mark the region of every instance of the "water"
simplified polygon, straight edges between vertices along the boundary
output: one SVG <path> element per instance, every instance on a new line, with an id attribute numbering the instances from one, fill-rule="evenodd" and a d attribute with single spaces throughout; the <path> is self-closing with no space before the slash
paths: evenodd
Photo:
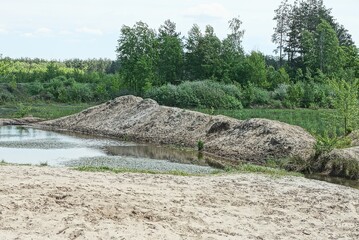
<path id="1" fill-rule="evenodd" d="M 38 165 L 46 162 L 50 166 L 103 166 L 144 170 L 163 171 L 181 171 L 191 173 L 209 173 L 215 170 L 207 164 L 207 157 L 199 156 L 197 152 L 159 146 L 139 144 L 111 139 L 95 137 L 86 135 L 49 131 L 33 128 L 14 126 L 4 126 L 0 128 L 0 161 L 17 164 L 27 164 Z"/>
<path id="2" fill-rule="evenodd" d="M 324 181 L 331 183 L 345 186 L 354 188 L 359 189 L 359 181 L 357 180 L 352 180 L 336 177 L 327 176 L 323 175 L 315 174 L 309 174 L 305 176 L 305 177 L 309 179 L 313 179 L 317 180 Z"/>
<path id="3" fill-rule="evenodd" d="M 8 163 L 38 165 L 42 163 L 46 163 L 50 166 L 67 166 L 71 167 L 82 166 L 105 166 L 117 168 L 122 168 L 142 170 L 162 171 L 180 171 L 190 173 L 209 173 L 218 169 L 209 166 L 209 158 L 212 166 L 215 161 L 223 163 L 223 159 L 218 159 L 208 156 L 199 156 L 196 151 L 186 151 L 173 148 L 127 142 L 106 138 L 102 138 L 78 134 L 48 131 L 39 129 L 16 126 L 4 126 L 0 128 L 0 161 L 3 160 Z M 317 175 L 306 175 L 307 178 L 319 180 L 352 187 L 359 189 L 359 181 L 349 180 L 339 178 Z"/>

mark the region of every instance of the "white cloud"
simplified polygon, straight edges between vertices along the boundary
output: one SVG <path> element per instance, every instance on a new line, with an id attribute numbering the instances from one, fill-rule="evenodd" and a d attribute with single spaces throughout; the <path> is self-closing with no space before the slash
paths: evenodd
<path id="1" fill-rule="evenodd" d="M 83 27 L 81 28 L 76 29 L 76 32 L 81 33 L 83 33 L 95 35 L 103 35 L 103 34 L 102 30 L 94 28 Z"/>
<path id="2" fill-rule="evenodd" d="M 208 3 L 204 4 L 201 4 L 188 8 L 184 13 L 185 16 L 194 17 L 202 17 L 219 18 L 229 19 L 232 15 L 222 4 L 218 3 Z"/>
<path id="3" fill-rule="evenodd" d="M 8 34 L 8 30 L 3 28 L 0 28 L 0 34 Z"/>
<path id="4" fill-rule="evenodd" d="M 35 30 L 36 31 L 22 33 L 21 35 L 25 37 L 33 37 L 49 35 L 50 34 L 54 32 L 50 29 L 45 27 L 42 27 Z"/>
<path id="5" fill-rule="evenodd" d="M 29 32 L 21 34 L 22 36 L 30 38 L 28 37 L 34 37 L 35 35 L 35 34 L 31 32 Z"/>
<path id="6" fill-rule="evenodd" d="M 44 27 L 40 27 L 42 28 L 38 28 L 35 32 L 35 33 L 40 34 L 48 34 L 52 32 L 52 30 L 48 28 Z"/>
<path id="7" fill-rule="evenodd" d="M 62 35 L 70 35 L 73 33 L 70 31 L 66 30 L 63 30 L 59 31 L 59 34 Z"/>

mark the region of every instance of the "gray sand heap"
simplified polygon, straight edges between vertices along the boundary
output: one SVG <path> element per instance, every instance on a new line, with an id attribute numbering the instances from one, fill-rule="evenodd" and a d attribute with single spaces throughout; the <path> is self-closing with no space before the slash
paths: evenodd
<path id="1" fill-rule="evenodd" d="M 58 119 L 39 123 L 52 129 L 62 129 L 91 134 L 114 136 L 130 140 L 155 143 L 177 145 L 195 148 L 199 140 L 204 141 L 205 151 L 224 157 L 239 160 L 261 163 L 266 159 L 275 158 L 297 157 L 307 161 L 314 153 L 315 139 L 301 127 L 294 126 L 276 121 L 261 119 L 253 119 L 242 121 L 223 116 L 213 116 L 183 109 L 161 106 L 153 100 L 132 96 L 123 96 L 103 104 L 85 110 L 80 113 Z"/>

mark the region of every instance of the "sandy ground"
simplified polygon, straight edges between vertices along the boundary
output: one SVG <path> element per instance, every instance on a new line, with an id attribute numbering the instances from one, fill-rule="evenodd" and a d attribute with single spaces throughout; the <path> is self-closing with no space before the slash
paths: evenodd
<path id="1" fill-rule="evenodd" d="M 244 174 L 224 176 L 188 177 L 161 175 L 97 173 L 84 173 L 64 168 L 58 169 L 52 168 L 0 166 L 0 239 L 171 239 L 359 239 L 359 190 L 317 181 L 291 177 L 281 178 L 274 178 L 262 175 Z"/>

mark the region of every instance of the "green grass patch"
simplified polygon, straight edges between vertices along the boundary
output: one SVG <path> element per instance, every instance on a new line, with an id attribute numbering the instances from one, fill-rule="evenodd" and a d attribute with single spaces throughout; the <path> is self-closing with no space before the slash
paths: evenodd
<path id="1" fill-rule="evenodd" d="M 222 115 L 234 118 L 241 120 L 245 120 L 253 118 L 262 118 L 284 122 L 292 125 L 296 125 L 301 127 L 313 134 L 320 135 L 330 132 L 335 132 L 338 136 L 343 134 L 344 130 L 342 125 L 340 121 L 338 121 L 338 116 L 334 110 L 328 109 L 320 109 L 316 110 L 308 109 L 249 109 L 227 110 L 199 109 L 195 109 L 198 111 L 209 114 L 216 115 Z"/>
<path id="2" fill-rule="evenodd" d="M 33 166 L 30 164 L 21 164 L 9 163 L 3 160 L 0 161 L 0 166 Z"/>
<path id="3" fill-rule="evenodd" d="M 83 167 L 78 167 L 72 168 L 79 171 L 88 172 L 112 172 L 117 174 L 118 173 L 134 173 L 153 174 L 166 174 L 180 176 L 202 176 L 199 174 L 192 174 L 180 171 L 164 171 L 164 172 L 148 170 L 140 169 L 117 168 L 113 168 L 104 166 L 100 167 L 82 166 Z"/>
<path id="4" fill-rule="evenodd" d="M 302 174 L 294 172 L 289 172 L 282 169 L 279 169 L 261 166 L 249 164 L 242 164 L 235 167 L 226 167 L 224 171 L 222 170 L 216 170 L 209 174 L 192 174 L 180 171 L 165 171 L 165 172 L 146 170 L 131 169 L 121 168 L 113 168 L 104 166 L 98 167 L 85 166 L 72 168 L 79 171 L 90 172 L 102 172 L 125 173 L 133 173 L 156 174 L 165 174 L 179 176 L 205 176 L 223 174 L 228 174 L 251 173 L 259 173 L 277 177 L 284 176 L 303 176 Z"/>
<path id="5" fill-rule="evenodd" d="M 15 117 L 24 116 L 23 111 L 27 108 L 26 115 L 28 116 L 32 116 L 47 119 L 53 119 L 62 117 L 77 113 L 96 104 L 97 103 L 80 103 L 72 104 L 50 103 L 38 103 L 32 104 L 26 103 L 16 104 L 8 103 L 4 105 L 0 105 L 0 116 L 3 118 L 11 118 Z"/>
<path id="6" fill-rule="evenodd" d="M 296 172 L 290 172 L 283 169 L 275 168 L 250 164 L 240 164 L 240 165 L 233 167 L 227 167 L 225 170 L 226 173 L 231 173 L 229 174 L 238 173 L 259 173 L 272 176 L 274 177 L 289 176 L 295 176 L 300 177 L 304 176 L 303 174 Z"/>

